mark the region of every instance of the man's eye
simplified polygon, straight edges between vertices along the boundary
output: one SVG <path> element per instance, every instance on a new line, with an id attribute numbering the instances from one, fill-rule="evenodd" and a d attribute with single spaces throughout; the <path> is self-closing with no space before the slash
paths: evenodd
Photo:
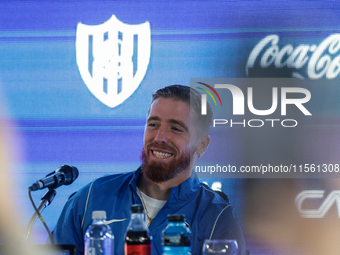
<path id="1" fill-rule="evenodd" d="M 148 127 L 156 127 L 156 123 L 148 123 Z"/>
<path id="2" fill-rule="evenodd" d="M 177 132 L 183 132 L 183 130 L 175 127 L 172 127 L 172 131 L 173 130 Z"/>

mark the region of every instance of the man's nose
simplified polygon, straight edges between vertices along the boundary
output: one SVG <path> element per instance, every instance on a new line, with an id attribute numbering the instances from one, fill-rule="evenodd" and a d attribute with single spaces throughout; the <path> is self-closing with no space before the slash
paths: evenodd
<path id="1" fill-rule="evenodd" d="M 154 140 L 159 143 L 166 142 L 167 142 L 167 131 L 165 127 L 159 127 L 159 130 L 158 128 L 156 136 Z"/>

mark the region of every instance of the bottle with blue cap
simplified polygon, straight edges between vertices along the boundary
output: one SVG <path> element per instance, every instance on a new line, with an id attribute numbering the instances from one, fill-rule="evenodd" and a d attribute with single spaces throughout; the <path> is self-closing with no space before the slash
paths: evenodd
<path id="1" fill-rule="evenodd" d="M 167 227 L 163 230 L 162 235 L 162 241 L 163 255 L 191 255 L 191 233 L 190 229 L 186 226 L 185 221 L 185 215 L 168 215 L 168 223 Z"/>

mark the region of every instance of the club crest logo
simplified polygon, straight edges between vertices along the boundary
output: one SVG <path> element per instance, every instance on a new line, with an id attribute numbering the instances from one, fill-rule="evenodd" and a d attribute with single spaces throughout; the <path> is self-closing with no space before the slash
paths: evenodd
<path id="1" fill-rule="evenodd" d="M 109 107 L 114 108 L 122 103 L 133 94 L 140 84 L 146 73 L 150 58 L 151 42 L 150 22 L 134 25 L 124 24 L 113 15 L 109 20 L 102 24 L 98 25 L 86 25 L 78 22 L 76 37 L 76 54 L 77 64 L 83 81 L 96 98 Z"/>

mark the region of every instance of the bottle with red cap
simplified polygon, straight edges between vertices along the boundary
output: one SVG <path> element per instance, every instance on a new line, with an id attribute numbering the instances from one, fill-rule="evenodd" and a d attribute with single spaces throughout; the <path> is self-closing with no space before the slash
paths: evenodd
<path id="1" fill-rule="evenodd" d="M 131 219 L 129 224 L 127 230 L 124 247 L 124 255 L 130 255 L 134 254 L 145 255 L 151 255 L 151 246 L 152 238 L 150 235 L 149 230 L 145 221 L 145 217 L 143 211 L 143 205 L 132 205 L 131 210 Z"/>

